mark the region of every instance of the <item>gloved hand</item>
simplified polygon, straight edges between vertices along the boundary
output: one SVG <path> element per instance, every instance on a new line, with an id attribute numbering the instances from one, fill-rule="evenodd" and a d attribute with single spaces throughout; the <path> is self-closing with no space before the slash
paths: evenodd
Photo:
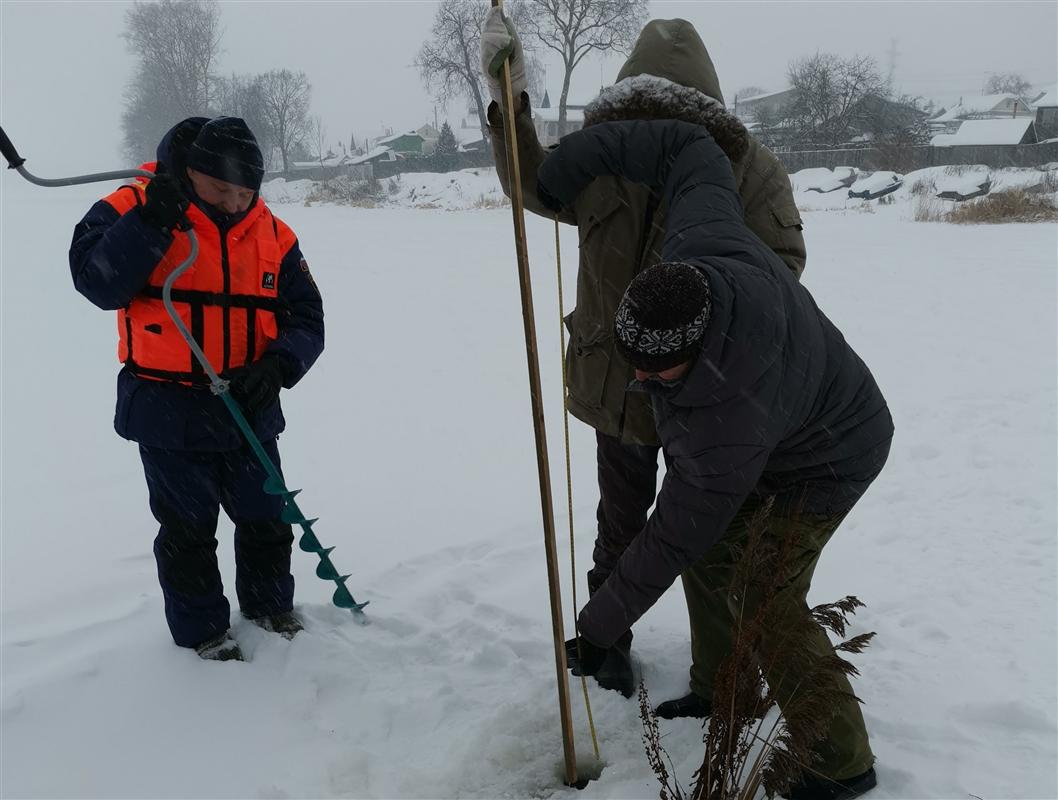
<path id="1" fill-rule="evenodd" d="M 233 373 L 230 379 L 229 391 L 247 414 L 255 416 L 276 402 L 285 377 L 285 368 L 281 356 L 272 354 L 262 356 L 259 360 Z"/>
<path id="2" fill-rule="evenodd" d="M 147 224 L 157 228 L 174 229 L 185 220 L 185 213 L 190 203 L 177 178 L 169 173 L 162 173 L 150 180 L 145 188 L 146 202 L 140 209 L 140 216 Z"/>
<path id="3" fill-rule="evenodd" d="M 568 665 L 573 675 L 580 676 L 592 676 L 596 674 L 603 664 L 608 654 L 608 650 L 595 645 L 580 635 L 579 637 L 569 640 L 565 643 L 566 648 Z"/>
<path id="4" fill-rule="evenodd" d="M 485 75 L 490 95 L 494 101 L 502 105 L 503 88 L 500 77 L 504 60 L 509 57 L 512 93 L 516 101 L 527 88 L 524 54 L 516 32 L 513 26 L 499 7 L 492 7 L 486 15 L 482 30 L 480 47 L 482 69 Z"/>

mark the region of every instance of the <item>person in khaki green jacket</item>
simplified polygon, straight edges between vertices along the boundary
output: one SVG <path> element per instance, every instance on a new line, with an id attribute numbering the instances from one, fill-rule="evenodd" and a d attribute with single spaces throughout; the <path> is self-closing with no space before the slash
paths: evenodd
<path id="1" fill-rule="evenodd" d="M 660 443 L 648 398 L 640 392 L 625 393 L 634 376 L 632 368 L 614 351 L 613 319 L 623 294 L 637 274 L 659 260 L 667 210 L 657 191 L 611 175 L 596 178 L 578 197 L 572 208 L 558 212 L 558 220 L 578 227 L 580 250 L 576 307 L 566 320 L 571 337 L 567 357 L 570 413 L 596 430 L 599 490 L 598 529 L 588 581 L 589 593 L 594 594 L 612 572 L 621 556 L 644 527 L 656 494 Z M 715 69 L 701 38 L 689 21 L 655 19 L 646 25 L 614 85 L 603 90 L 584 110 L 584 127 L 622 120 L 676 119 L 705 127 L 731 162 L 747 225 L 799 278 L 807 259 L 800 220 L 786 172 L 773 154 L 750 136 L 741 122 L 726 110 Z M 500 66 L 510 56 L 516 111 L 515 122 L 526 207 L 539 215 L 554 217 L 536 195 L 537 171 L 547 154 L 540 144 L 532 121 L 521 47 L 512 25 L 497 8 L 487 15 L 482 34 L 481 59 L 493 100 L 488 109 L 492 145 L 501 182 L 510 193 L 501 105 Z M 692 654 L 689 695 L 660 704 L 657 712 L 665 718 L 709 715 L 710 689 L 716 667 L 731 645 L 715 634 L 719 624 L 709 603 L 698 602 L 690 575 L 683 577 L 690 619 Z M 596 678 L 600 685 L 631 697 L 635 684 L 630 654 L 631 630 L 616 640 Z"/>

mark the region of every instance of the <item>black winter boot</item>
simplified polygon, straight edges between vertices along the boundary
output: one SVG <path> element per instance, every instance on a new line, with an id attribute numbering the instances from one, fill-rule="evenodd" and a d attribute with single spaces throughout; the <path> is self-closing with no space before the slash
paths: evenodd
<path id="1" fill-rule="evenodd" d="M 230 660 L 239 661 L 246 661 L 238 644 L 232 637 L 230 631 L 226 632 L 214 638 L 201 643 L 195 647 L 196 652 L 203 660 L 226 661 Z"/>
<path id="2" fill-rule="evenodd" d="M 284 612 L 279 614 L 252 618 L 251 622 L 266 631 L 278 634 L 288 640 L 293 639 L 296 634 L 304 629 L 301 622 L 293 612 Z"/>
<path id="3" fill-rule="evenodd" d="M 712 711 L 710 702 L 692 692 L 679 698 L 660 703 L 655 711 L 658 717 L 665 719 L 690 718 L 705 718 L 711 715 Z"/>
<path id="4" fill-rule="evenodd" d="M 805 774 L 800 782 L 791 787 L 789 791 L 781 795 L 788 800 L 852 800 L 859 797 L 877 786 L 876 771 L 872 768 L 862 774 L 838 781 L 834 781 L 812 774 Z"/>

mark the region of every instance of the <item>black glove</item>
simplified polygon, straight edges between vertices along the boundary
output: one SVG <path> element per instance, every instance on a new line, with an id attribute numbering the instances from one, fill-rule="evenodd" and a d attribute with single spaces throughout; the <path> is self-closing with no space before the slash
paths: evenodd
<path id="1" fill-rule="evenodd" d="M 566 648 L 568 665 L 572 673 L 577 676 L 594 676 L 602 666 L 609 652 L 606 648 L 598 647 L 580 635 L 575 639 L 568 640 L 565 644 Z"/>
<path id="2" fill-rule="evenodd" d="M 273 354 L 264 356 L 257 361 L 233 373 L 230 379 L 229 390 L 234 398 L 249 415 L 254 416 L 273 405 L 278 399 L 284 380 L 286 372 L 281 356 Z"/>
<path id="3" fill-rule="evenodd" d="M 173 230 L 186 220 L 185 214 L 190 202 L 184 193 L 179 180 L 174 176 L 167 173 L 161 173 L 147 183 L 146 191 L 146 202 L 140 209 L 140 215 L 144 222 L 154 227 Z"/>

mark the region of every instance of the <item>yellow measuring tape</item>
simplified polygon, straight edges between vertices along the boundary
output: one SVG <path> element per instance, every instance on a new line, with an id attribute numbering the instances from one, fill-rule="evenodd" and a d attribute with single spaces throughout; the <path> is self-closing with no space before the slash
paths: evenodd
<path id="1" fill-rule="evenodd" d="M 564 436 L 567 491 L 568 518 L 570 542 L 570 553 L 572 577 L 572 596 L 574 616 L 574 631 L 577 638 L 578 658 L 580 655 L 579 638 L 577 588 L 578 575 L 576 568 L 571 469 L 571 453 L 569 431 L 568 390 L 568 373 L 566 361 L 566 344 L 560 238 L 560 224 L 557 215 L 555 221 L 555 241 L 558 293 L 562 375 Z M 589 697 L 586 677 L 582 675 L 581 682 L 584 701 L 596 760 L 600 760 L 600 752 Z"/>

